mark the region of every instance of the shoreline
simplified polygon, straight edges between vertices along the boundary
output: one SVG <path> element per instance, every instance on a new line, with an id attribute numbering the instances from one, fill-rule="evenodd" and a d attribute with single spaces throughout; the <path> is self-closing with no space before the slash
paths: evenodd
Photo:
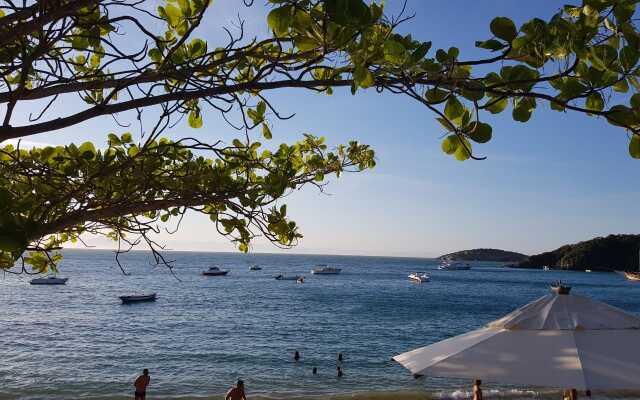
<path id="1" fill-rule="evenodd" d="M 310 393 L 306 394 L 293 392 L 277 392 L 273 393 L 248 391 L 247 396 L 248 400 L 464 400 L 472 398 L 471 389 L 453 389 L 435 388 L 431 390 L 396 390 L 350 391 L 331 393 Z M 78 393 L 71 393 L 63 391 L 55 392 L 47 390 L 22 393 L 0 391 L 0 400 L 16 399 L 25 400 L 44 399 L 67 399 L 80 398 L 88 400 L 130 400 L 133 394 L 133 390 L 129 393 L 108 393 L 91 395 L 89 390 Z M 490 399 L 552 399 L 556 400 L 561 398 L 561 389 L 531 388 L 485 387 L 484 396 Z M 149 389 L 146 396 L 151 400 L 189 400 L 224 399 L 225 393 L 198 394 L 156 393 L 153 389 Z M 640 399 L 640 392 L 617 390 L 619 391 L 593 391 L 593 396 L 602 399 Z"/>

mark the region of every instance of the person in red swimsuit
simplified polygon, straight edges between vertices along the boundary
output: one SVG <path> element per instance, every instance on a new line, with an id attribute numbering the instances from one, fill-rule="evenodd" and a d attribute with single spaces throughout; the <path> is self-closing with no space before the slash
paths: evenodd
<path id="1" fill-rule="evenodd" d="M 142 374 L 136 379 L 134 383 L 135 389 L 134 400 L 145 400 L 146 394 L 146 389 L 150 382 L 150 378 L 148 369 L 144 369 Z"/>

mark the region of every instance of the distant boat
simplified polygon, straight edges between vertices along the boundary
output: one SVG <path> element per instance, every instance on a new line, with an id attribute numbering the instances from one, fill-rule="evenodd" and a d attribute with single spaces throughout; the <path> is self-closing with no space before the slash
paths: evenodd
<path id="1" fill-rule="evenodd" d="M 467 263 L 468 264 L 464 264 L 457 262 L 452 263 L 450 262 L 444 262 L 437 268 L 440 270 L 470 270 L 471 266 Z"/>
<path id="2" fill-rule="evenodd" d="M 320 275 L 335 275 L 340 273 L 341 269 L 340 268 L 330 267 L 325 264 L 320 264 L 311 270 L 312 275 L 313 274 Z"/>
<path id="3" fill-rule="evenodd" d="M 58 278 L 54 276 L 49 276 L 45 278 L 35 278 L 30 281 L 31 286 L 32 285 L 65 285 L 69 278 Z"/>
<path id="4" fill-rule="evenodd" d="M 584 269 L 586 270 L 584 271 L 589 273 L 593 271 L 590 269 Z"/>
<path id="5" fill-rule="evenodd" d="M 545 271 L 550 271 L 551 269 L 550 267 L 545 265 L 542 269 Z"/>
<path id="6" fill-rule="evenodd" d="M 209 269 L 202 272 L 202 275 L 209 276 L 222 276 L 227 275 L 229 271 L 227 270 L 222 270 L 217 267 L 213 266 L 215 267 L 210 267 Z"/>
<path id="7" fill-rule="evenodd" d="M 555 281 L 557 282 L 553 282 L 550 286 L 551 291 L 552 291 L 557 294 L 567 294 L 571 291 L 571 287 L 566 285 L 561 281 Z"/>
<path id="8" fill-rule="evenodd" d="M 640 281 L 640 249 L 639 252 L 639 266 L 638 271 L 614 271 L 624 276 L 627 280 L 634 281 Z"/>
<path id="9" fill-rule="evenodd" d="M 262 270 L 262 268 L 261 267 L 257 265 L 254 265 L 249 268 L 250 271 L 255 271 Z"/>
<path id="10" fill-rule="evenodd" d="M 277 280 L 286 280 L 297 281 L 304 278 L 303 276 L 295 275 L 286 275 L 280 274 L 273 277 Z"/>
<path id="11" fill-rule="evenodd" d="M 430 276 L 425 273 L 427 272 L 416 272 L 409 275 L 408 274 L 409 279 L 416 282 L 421 283 L 430 281 Z"/>
<path id="12" fill-rule="evenodd" d="M 143 295 L 139 295 L 119 296 L 119 297 L 122 302 L 122 304 L 127 304 L 143 302 L 151 302 L 156 301 L 157 296 L 155 292 L 150 294 Z"/>

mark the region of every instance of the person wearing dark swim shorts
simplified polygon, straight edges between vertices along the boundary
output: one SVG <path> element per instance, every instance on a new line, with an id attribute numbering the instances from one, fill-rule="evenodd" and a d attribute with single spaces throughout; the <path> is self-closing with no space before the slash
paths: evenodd
<path id="1" fill-rule="evenodd" d="M 146 389 L 150 382 L 150 378 L 148 369 L 144 369 L 142 374 L 136 379 L 134 383 L 135 391 L 134 396 L 134 400 L 145 400 L 146 396 Z"/>

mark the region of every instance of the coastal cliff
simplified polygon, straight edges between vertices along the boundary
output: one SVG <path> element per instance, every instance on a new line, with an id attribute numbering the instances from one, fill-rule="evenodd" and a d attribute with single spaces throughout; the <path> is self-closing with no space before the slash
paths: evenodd
<path id="1" fill-rule="evenodd" d="M 599 237 L 589 240 L 564 246 L 552 251 L 530 256 L 527 260 L 521 262 L 514 267 L 523 268 L 541 268 L 545 266 L 567 270 L 583 270 L 588 269 L 596 271 L 631 270 L 638 270 L 638 252 L 640 248 L 640 235 L 632 235 L 620 234 L 603 237 Z"/>
<path id="2" fill-rule="evenodd" d="M 472 249 L 470 250 L 465 250 L 447 254 L 437 257 L 441 260 L 462 261 L 480 261 L 503 262 L 520 262 L 526 260 L 528 256 L 520 253 L 496 249 Z"/>

